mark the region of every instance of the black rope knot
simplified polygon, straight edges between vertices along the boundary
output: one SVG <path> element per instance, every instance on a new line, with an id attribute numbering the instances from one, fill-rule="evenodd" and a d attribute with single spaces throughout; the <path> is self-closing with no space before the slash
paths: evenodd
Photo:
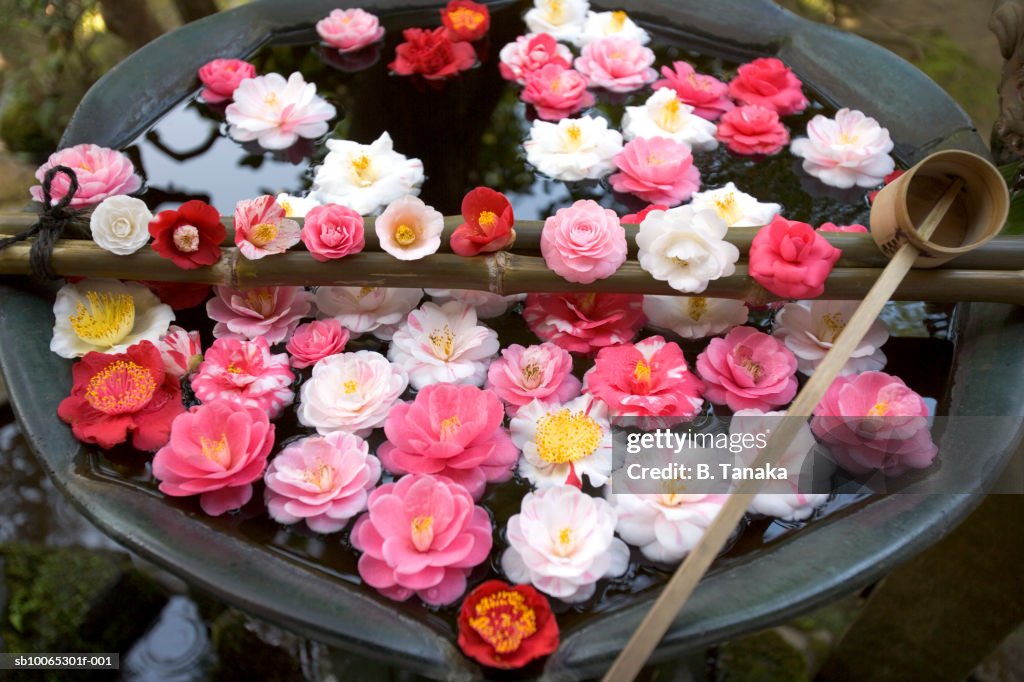
<path id="1" fill-rule="evenodd" d="M 79 213 L 69 207 L 80 186 L 75 171 L 66 166 L 58 165 L 47 170 L 42 183 L 43 205 L 37 223 L 28 230 L 11 237 L 0 239 L 0 250 L 33 237 L 35 238 L 30 250 L 30 264 L 34 278 L 41 283 L 58 278 L 52 269 L 51 258 L 56 243 Z M 66 193 L 54 204 L 52 197 L 52 188 L 55 177 L 60 174 L 67 176 L 69 181 Z"/>

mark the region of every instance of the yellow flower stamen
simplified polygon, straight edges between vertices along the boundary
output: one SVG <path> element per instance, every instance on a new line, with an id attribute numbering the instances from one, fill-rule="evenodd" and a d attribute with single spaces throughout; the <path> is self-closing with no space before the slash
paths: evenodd
<path id="1" fill-rule="evenodd" d="M 612 32 L 619 32 L 623 30 L 625 23 L 628 18 L 628 14 L 624 11 L 618 10 L 620 11 L 613 11 L 611 15 L 610 27 Z"/>
<path id="2" fill-rule="evenodd" d="M 634 381 L 641 384 L 650 383 L 651 371 L 650 365 L 643 360 L 639 360 L 635 365 L 634 374 Z"/>
<path id="3" fill-rule="evenodd" d="M 446 324 L 441 329 L 435 330 L 428 335 L 428 337 L 434 348 L 435 356 L 440 359 L 446 361 L 452 358 L 454 350 L 454 334 L 450 327 Z"/>
<path id="4" fill-rule="evenodd" d="M 475 606 L 468 621 L 471 628 L 475 631 L 500 655 L 513 653 L 519 649 L 523 641 L 536 633 L 537 629 L 535 611 L 527 605 L 525 597 L 519 592 L 511 590 L 501 590 L 480 599 Z"/>
<path id="5" fill-rule="evenodd" d="M 703 317 L 707 310 L 707 298 L 703 297 L 689 297 L 687 303 L 688 316 L 695 322 L 699 322 L 700 318 Z"/>
<path id="6" fill-rule="evenodd" d="M 346 395 L 350 395 L 356 393 L 358 390 L 358 383 L 353 380 L 348 380 L 343 383 L 343 390 Z"/>
<path id="7" fill-rule="evenodd" d="M 469 8 L 460 7 L 448 12 L 448 16 L 453 26 L 457 31 L 472 31 L 477 29 L 485 20 L 483 13 Z"/>
<path id="8" fill-rule="evenodd" d="M 104 347 L 114 346 L 121 342 L 134 328 L 136 311 L 134 300 L 130 294 L 115 294 L 104 292 L 88 291 L 85 295 L 88 307 L 81 302 L 77 303 L 76 313 L 68 317 L 73 330 L 81 340 L 93 345 Z"/>
<path id="9" fill-rule="evenodd" d="M 373 170 L 370 158 L 364 154 L 351 160 L 352 172 L 357 184 L 361 187 L 367 187 L 373 184 L 376 180 L 376 176 Z"/>
<path id="10" fill-rule="evenodd" d="M 294 217 L 294 212 L 293 214 L 294 209 L 293 205 L 288 200 L 283 200 L 278 202 L 279 206 L 284 210 L 286 217 Z"/>
<path id="11" fill-rule="evenodd" d="M 888 416 L 888 401 L 879 401 L 869 410 L 867 416 L 872 417 Z"/>
<path id="12" fill-rule="evenodd" d="M 305 472 L 304 481 L 315 486 L 321 491 L 328 489 L 332 485 L 333 479 L 333 469 L 323 462 L 318 460 L 317 466 L 309 469 Z"/>
<path id="13" fill-rule="evenodd" d="M 746 370 L 751 376 L 752 380 L 756 383 L 762 378 L 764 371 L 762 366 L 752 358 L 752 353 L 749 348 L 742 346 L 736 349 L 734 357 L 737 363 Z"/>
<path id="14" fill-rule="evenodd" d="M 524 386 L 529 389 L 535 388 L 539 385 L 542 378 L 542 371 L 540 367 L 537 363 L 528 363 L 522 370 L 522 375 Z"/>
<path id="15" fill-rule="evenodd" d="M 248 308 L 263 317 L 266 317 L 274 311 L 274 305 L 273 294 L 269 289 L 263 288 L 252 289 L 245 292 L 245 303 Z"/>
<path id="16" fill-rule="evenodd" d="M 678 99 L 673 98 L 664 105 L 659 112 L 656 118 L 657 125 L 662 129 L 671 132 L 676 132 L 681 128 L 683 120 L 681 113 L 681 107 Z"/>
<path id="17" fill-rule="evenodd" d="M 252 228 L 248 235 L 248 240 L 255 246 L 259 248 L 265 247 L 276 239 L 279 231 L 278 226 L 272 223 L 261 223 Z"/>
<path id="18" fill-rule="evenodd" d="M 488 227 L 496 223 L 497 217 L 495 213 L 491 211 L 486 210 L 479 213 L 477 224 L 483 227 Z"/>
<path id="19" fill-rule="evenodd" d="M 226 367 L 226 371 L 230 374 L 239 374 L 243 371 L 233 363 L 232 363 Z"/>
<path id="20" fill-rule="evenodd" d="M 411 525 L 411 541 L 417 551 L 423 552 L 429 549 L 434 536 L 433 527 L 433 517 L 429 515 L 420 515 L 413 519 Z"/>
<path id="21" fill-rule="evenodd" d="M 546 414 L 538 420 L 535 441 L 539 457 L 549 464 L 562 464 L 574 462 L 593 454 L 600 445 L 604 435 L 604 430 L 594 419 L 582 411 L 572 412 L 568 409 L 562 409 L 556 412 Z"/>
<path id="22" fill-rule="evenodd" d="M 375 287 L 365 286 L 360 289 L 357 295 L 357 299 L 361 299 L 370 294 L 374 293 L 379 288 Z"/>
<path id="23" fill-rule="evenodd" d="M 275 92 L 270 92 L 264 99 L 264 103 L 269 107 L 274 108 L 280 106 L 280 100 Z"/>
<path id="24" fill-rule="evenodd" d="M 222 433 L 217 441 L 213 440 L 204 436 L 200 436 L 200 445 L 202 454 L 206 459 L 223 467 L 227 465 L 230 459 L 230 450 L 227 445 L 226 433 Z"/>
<path id="25" fill-rule="evenodd" d="M 727 192 L 722 196 L 714 200 L 715 211 L 720 218 L 729 225 L 733 225 L 734 223 L 738 222 L 741 217 L 734 192 Z"/>
<path id="26" fill-rule="evenodd" d="M 819 331 L 819 338 L 822 342 L 829 343 L 834 343 L 842 332 L 846 325 L 840 313 L 834 312 L 822 316 L 821 321 L 821 328 Z"/>
<path id="27" fill-rule="evenodd" d="M 548 0 L 545 13 L 547 22 L 556 25 L 561 25 L 566 19 L 564 0 Z"/>
<path id="28" fill-rule="evenodd" d="M 452 415 L 452 416 L 442 421 L 439 428 L 439 436 L 442 441 L 448 440 L 455 436 L 462 424 L 458 415 Z"/>
<path id="29" fill-rule="evenodd" d="M 394 236 L 395 242 L 402 247 L 407 247 L 413 244 L 417 241 L 417 234 L 412 228 L 405 224 L 401 224 L 395 229 Z"/>
<path id="30" fill-rule="evenodd" d="M 113 415 L 134 412 L 148 404 L 156 391 L 157 385 L 150 371 L 137 363 L 118 359 L 93 376 L 87 384 L 84 396 L 86 400 L 94 409 L 109 415 Z"/>
<path id="31" fill-rule="evenodd" d="M 565 151 L 572 152 L 579 150 L 582 144 L 583 138 L 581 128 L 575 123 L 570 123 L 565 129 L 566 138 L 565 143 Z"/>

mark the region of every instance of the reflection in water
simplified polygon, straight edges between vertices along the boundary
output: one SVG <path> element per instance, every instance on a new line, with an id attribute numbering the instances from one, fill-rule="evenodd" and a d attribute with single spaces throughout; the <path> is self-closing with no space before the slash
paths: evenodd
<path id="1" fill-rule="evenodd" d="M 206 626 L 195 604 L 185 597 L 175 596 L 168 602 L 156 623 L 132 648 L 122 660 L 122 681 L 127 682 L 196 682 L 207 679 L 213 658 L 213 654 Z"/>

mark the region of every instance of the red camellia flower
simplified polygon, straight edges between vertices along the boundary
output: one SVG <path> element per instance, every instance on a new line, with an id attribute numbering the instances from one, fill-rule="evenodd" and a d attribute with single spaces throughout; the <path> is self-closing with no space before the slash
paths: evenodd
<path id="1" fill-rule="evenodd" d="M 153 238 L 152 247 L 159 255 L 170 260 L 183 269 L 192 269 L 217 263 L 221 256 L 220 245 L 226 237 L 226 230 L 220 219 L 220 214 L 215 208 L 204 202 L 197 200 L 192 200 L 185 203 L 176 210 L 168 210 L 160 212 L 149 225 L 149 232 Z"/>
<path id="2" fill-rule="evenodd" d="M 821 296 L 824 291 L 824 283 L 842 252 L 834 247 L 808 224 L 776 216 L 771 223 L 760 230 L 753 239 L 749 254 L 749 272 L 752 278 L 769 291 L 781 297 L 797 299 L 809 299 Z"/>
<path id="3" fill-rule="evenodd" d="M 888 185 L 905 173 L 906 171 L 901 169 L 897 169 L 883 178 L 883 186 Z M 869 203 L 873 203 L 876 197 L 881 190 L 874 190 L 867 195 Z"/>
<path id="4" fill-rule="evenodd" d="M 669 210 L 669 206 L 662 204 L 650 204 L 639 212 L 622 216 L 621 221 L 622 224 L 638 225 L 642 223 L 649 213 L 656 210 L 665 211 Z"/>
<path id="5" fill-rule="evenodd" d="M 546 598 L 530 585 L 510 585 L 500 580 L 491 580 L 481 584 L 464 599 L 458 618 L 458 644 L 466 655 L 487 666 L 505 669 L 520 668 L 535 659 L 549 654 L 557 649 L 559 642 L 558 626 Z"/>
<path id="6" fill-rule="evenodd" d="M 476 61 L 476 54 L 472 46 L 465 42 L 452 42 L 447 35 L 445 26 L 432 29 L 409 28 L 403 31 L 404 42 L 396 47 L 396 59 L 388 66 L 397 75 L 409 75 L 418 74 L 429 80 L 444 79 L 473 66 Z"/>
<path id="7" fill-rule="evenodd" d="M 488 32 L 490 24 L 490 17 L 488 8 L 484 5 L 468 0 L 451 0 L 445 8 L 441 10 L 442 23 L 447 30 L 447 36 L 452 42 L 467 41 L 472 42 L 480 39 Z"/>
<path id="8" fill-rule="evenodd" d="M 507 247 L 513 242 L 515 235 L 513 228 L 514 216 L 512 207 L 505 195 L 487 187 L 477 187 L 466 194 L 462 202 L 461 211 L 465 222 L 453 232 L 450 243 L 453 252 L 461 256 L 470 256 L 498 251 Z"/>
<path id="9" fill-rule="evenodd" d="M 141 341 L 120 354 L 87 353 L 72 369 L 73 385 L 70 396 L 62 401 L 58 408 L 58 416 L 70 425 L 77 440 L 107 449 L 124 442 L 131 432 L 133 445 L 137 450 L 154 451 L 168 442 L 172 420 L 184 411 L 178 377 L 166 373 L 160 351 L 150 341 Z"/>
<path id="10" fill-rule="evenodd" d="M 175 311 L 183 310 L 195 307 L 205 302 L 211 294 L 211 288 L 208 284 L 195 283 L 142 281 L 141 283 L 151 290 L 162 302 L 168 305 Z"/>

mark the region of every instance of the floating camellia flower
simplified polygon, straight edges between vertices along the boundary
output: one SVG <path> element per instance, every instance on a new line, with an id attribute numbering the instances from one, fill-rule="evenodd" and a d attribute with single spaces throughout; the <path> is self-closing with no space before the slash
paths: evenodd
<path id="1" fill-rule="evenodd" d="M 632 493 L 614 494 L 609 490 L 608 497 L 617 515 L 616 530 L 625 542 L 638 547 L 643 555 L 649 560 L 666 564 L 678 563 L 697 545 L 706 530 L 728 499 L 728 494 L 694 494 L 666 492 L 662 493 Z"/>
<path id="2" fill-rule="evenodd" d="M 473 307 L 460 301 L 450 301 L 441 305 L 429 302 L 409 313 L 407 320 L 395 332 L 388 351 L 389 358 L 408 373 L 410 385 L 417 390 L 434 383 L 456 383 L 482 386 L 486 377 L 488 363 L 500 348 L 496 332 L 485 326 L 477 324 L 477 315 Z"/>
<path id="3" fill-rule="evenodd" d="M 416 594 L 427 604 L 438 606 L 453 603 L 465 592 L 467 576 L 472 569 L 486 560 L 492 547 L 491 521 L 485 509 L 474 505 L 472 498 L 464 488 L 442 477 L 413 474 L 381 486 L 371 493 L 367 512 L 358 519 L 351 532 L 351 544 L 364 554 L 359 558 L 358 569 L 362 580 L 392 600 L 404 601 Z"/>
<path id="4" fill-rule="evenodd" d="M 677 97 L 675 91 L 669 88 L 660 88 L 651 95 L 642 106 L 627 106 L 622 119 L 622 126 L 625 139 L 662 137 L 688 145 L 694 151 L 709 151 L 717 148 L 718 143 L 715 137 L 716 128 L 715 124 L 695 114 L 692 107 L 681 102 Z"/>
<path id="5" fill-rule="evenodd" d="M 256 141 L 263 148 L 273 150 L 287 149 L 301 138 L 313 139 L 323 136 L 329 130 L 327 122 L 337 116 L 335 107 L 316 94 L 316 85 L 305 81 L 300 73 L 294 72 L 286 79 L 280 74 L 273 73 L 244 80 L 238 86 L 233 95 L 234 100 L 225 111 L 229 136 L 240 142 Z"/>
<path id="6" fill-rule="evenodd" d="M 240 407 L 256 408 L 272 419 L 276 419 L 295 400 L 291 385 L 295 377 L 290 368 L 287 354 L 271 354 L 265 337 L 258 337 L 251 341 L 228 338 L 217 339 L 207 351 L 197 373 L 190 382 L 195 395 L 204 402 L 225 401 Z"/>
<path id="7" fill-rule="evenodd" d="M 474 66 L 477 60 L 476 53 L 471 44 L 464 42 L 452 42 L 445 26 L 432 29 L 410 28 L 403 31 L 404 42 L 396 46 L 396 59 L 389 64 L 389 69 L 396 74 L 405 76 L 418 75 L 428 80 L 440 80 L 451 77 Z"/>
<path id="8" fill-rule="evenodd" d="M 834 120 L 818 114 L 807 124 L 807 136 L 794 139 L 791 145 L 792 154 L 803 158 L 803 170 L 827 185 L 843 189 L 855 186 L 869 188 L 881 184 L 884 178 L 895 170 L 895 162 L 889 154 L 894 146 L 887 129 L 881 127 L 877 121 L 859 111 L 843 108 L 838 111 Z"/>
<path id="9" fill-rule="evenodd" d="M 573 59 L 572 53 L 568 47 L 557 42 L 554 37 L 546 33 L 519 36 L 515 41 L 505 45 L 499 53 L 499 69 L 503 78 L 524 85 L 526 75 L 547 65 L 556 65 L 567 69 L 571 67 Z"/>
<path id="10" fill-rule="evenodd" d="M 214 287 L 215 297 L 206 302 L 207 316 L 216 322 L 212 334 L 217 338 L 253 339 L 263 336 L 269 344 L 276 344 L 289 338 L 301 319 L 310 315 L 313 298 L 303 287 L 264 287 L 245 289 L 237 289 L 225 286 Z"/>
<path id="11" fill-rule="evenodd" d="M 322 205 L 313 195 L 303 197 L 287 194 L 289 193 L 280 193 L 275 197 L 275 201 L 284 211 L 285 217 L 290 218 L 305 218 L 311 210 Z"/>
<path id="12" fill-rule="evenodd" d="M 311 366 L 323 359 L 343 352 L 349 338 L 349 333 L 334 317 L 323 320 L 317 320 L 298 326 L 287 341 L 286 348 L 290 356 L 290 363 L 293 368 L 299 369 Z"/>
<path id="13" fill-rule="evenodd" d="M 91 351 L 103 353 L 123 353 L 132 345 L 144 340 L 155 343 L 168 329 L 175 316 L 171 308 L 163 303 L 144 285 L 132 282 L 122 282 L 112 279 L 85 279 L 75 283 L 65 284 L 57 293 L 53 309 L 55 324 L 49 350 L 65 358 L 80 357 Z"/>
<path id="14" fill-rule="evenodd" d="M 923 469 L 931 465 L 937 453 L 928 425 L 929 410 L 923 399 L 899 378 L 882 372 L 866 372 L 856 375 L 840 376 L 832 384 L 815 410 L 811 425 L 814 435 L 829 446 L 831 457 L 844 469 L 857 475 L 878 471 L 887 476 L 897 476 L 911 469 Z"/>
<path id="15" fill-rule="evenodd" d="M 256 68 L 251 63 L 237 59 L 214 59 L 200 67 L 197 74 L 204 86 L 199 96 L 206 102 L 212 104 L 221 103 L 232 99 L 234 92 L 242 81 L 256 76 Z"/>
<path id="16" fill-rule="evenodd" d="M 161 336 L 156 345 L 160 352 L 166 373 L 178 379 L 192 374 L 197 371 L 203 359 L 203 353 L 200 335 L 198 331 L 188 331 L 172 324 L 165 334 Z"/>
<path id="17" fill-rule="evenodd" d="M 711 280 L 733 275 L 739 255 L 737 247 L 724 239 L 728 229 L 728 225 L 710 210 L 696 211 L 690 206 L 683 206 L 666 211 L 653 211 L 642 221 L 636 236 L 638 251 L 637 259 L 641 267 L 659 281 L 665 281 L 676 290 L 686 293 L 699 293 L 705 290 Z"/>
<path id="18" fill-rule="evenodd" d="M 507 248 L 515 239 L 513 207 L 505 195 L 486 187 L 477 187 L 464 196 L 461 206 L 461 212 L 465 222 L 454 229 L 450 242 L 452 251 L 461 256 L 473 256 L 482 253 L 489 253 Z"/>
<path id="19" fill-rule="evenodd" d="M 392 201 L 375 222 L 375 229 L 382 249 L 394 257 L 404 261 L 415 260 L 437 252 L 441 242 L 441 237 L 444 227 L 444 216 L 440 212 L 429 206 L 416 196 L 409 195 Z"/>
<path id="20" fill-rule="evenodd" d="M 634 39 L 618 35 L 614 35 L 589 42 L 583 48 L 581 54 L 574 62 L 575 68 L 586 77 L 590 86 L 618 93 L 632 92 L 655 80 L 658 73 L 652 68 L 655 58 L 654 52 Z"/>
<path id="21" fill-rule="evenodd" d="M 644 297 L 643 308 L 651 326 L 672 331 L 685 339 L 699 339 L 724 333 L 735 327 L 747 323 L 749 310 L 743 301 L 695 296 L 684 297 L 676 296 L 657 296 L 649 295 Z"/>
<path id="22" fill-rule="evenodd" d="M 638 137 L 629 142 L 613 159 L 618 172 L 610 176 L 609 181 L 613 189 L 618 192 L 630 193 L 645 201 L 675 206 L 689 199 L 700 187 L 700 172 L 694 164 L 689 145 L 663 137 L 646 138 Z"/>
<path id="23" fill-rule="evenodd" d="M 460 609 L 458 621 L 459 628 L 458 643 L 464 654 L 486 666 L 503 669 L 521 668 L 534 659 L 548 655 L 558 648 L 559 632 L 557 622 L 546 599 L 530 585 L 511 585 L 499 580 L 490 580 L 481 584 L 466 596 Z"/>
<path id="24" fill-rule="evenodd" d="M 342 287 L 323 286 L 317 288 L 315 295 L 316 306 L 322 315 L 334 318 L 355 337 L 370 332 L 379 339 L 390 340 L 394 331 L 418 305 L 423 296 L 423 289 L 413 288 Z"/>
<path id="25" fill-rule="evenodd" d="M 41 183 L 50 169 L 57 166 L 66 166 L 75 172 L 78 183 L 78 189 L 69 204 L 73 208 L 96 205 L 108 197 L 136 193 L 142 186 L 142 181 L 128 156 L 118 151 L 91 144 L 81 144 L 54 152 L 43 165 L 37 169 L 35 176 Z M 69 178 L 63 173 L 57 173 L 51 183 L 51 198 L 56 203 L 67 194 L 70 184 Z M 38 203 L 44 200 L 42 186 L 36 185 L 29 188 L 32 199 Z"/>
<path id="26" fill-rule="evenodd" d="M 740 104 L 756 105 L 775 110 L 781 117 L 802 112 L 808 106 L 808 100 L 803 94 L 801 81 L 780 59 L 770 57 L 756 59 L 739 67 L 737 75 L 729 84 L 729 95 Z"/>
<path id="27" fill-rule="evenodd" d="M 688 370 L 683 352 L 677 343 L 667 342 L 660 336 L 652 336 L 638 342 L 603 348 L 597 354 L 593 368 L 584 375 L 583 390 L 608 406 L 613 423 L 634 425 L 644 431 L 673 426 L 683 420 L 695 417 L 702 407 L 703 382 Z"/>
<path id="28" fill-rule="evenodd" d="M 558 121 L 594 104 L 594 97 L 587 89 L 587 81 L 578 71 L 550 64 L 525 74 L 525 86 L 520 95 L 523 101 L 534 106 L 539 118 L 550 121 Z"/>
<path id="29" fill-rule="evenodd" d="M 818 301 L 799 301 L 786 304 L 777 314 L 773 334 L 785 343 L 798 359 L 798 371 L 810 377 L 837 340 L 859 305 L 858 301 Z M 880 319 L 876 319 L 839 373 L 841 375 L 858 374 L 865 371 L 876 371 L 885 368 L 886 358 L 880 347 L 888 340 L 889 334 L 886 324 Z"/>
<path id="30" fill-rule="evenodd" d="M 706 349 L 697 357 L 697 371 L 706 384 L 705 398 L 714 404 L 727 405 L 731 410 L 752 409 L 766 410 L 789 403 L 796 394 L 797 382 L 795 375 L 797 364 L 795 356 L 778 340 L 751 327 L 735 327 L 723 338 L 712 339 Z"/>
<path id="31" fill-rule="evenodd" d="M 385 131 L 373 143 L 366 145 L 351 141 L 331 139 L 325 143 L 329 151 L 314 178 L 313 189 L 315 197 L 323 203 L 333 203 L 347 206 L 362 215 L 367 215 L 403 196 L 411 194 L 416 195 L 424 180 L 423 163 L 418 159 L 410 159 L 394 150 L 391 136 Z"/>
<path id="32" fill-rule="evenodd" d="M 512 440 L 523 453 L 519 466 L 519 474 L 538 488 L 567 485 L 581 487 L 584 476 L 590 485 L 600 487 L 606 483 L 612 472 L 612 435 L 607 406 L 587 394 L 564 403 L 535 400 L 520 408 L 510 423 Z"/>
<path id="33" fill-rule="evenodd" d="M 70 395 L 60 403 L 57 413 L 62 420 L 69 424 L 75 437 L 80 441 L 108 449 L 126 441 L 130 433 L 135 449 L 154 452 L 168 441 L 173 419 L 183 412 L 180 384 L 176 376 L 165 371 L 160 352 L 150 341 L 141 341 L 120 354 L 88 353 L 72 367 L 73 384 Z"/>
<path id="34" fill-rule="evenodd" d="M 504 482 L 512 478 L 512 470 L 518 459 L 518 450 L 503 427 L 504 411 L 501 401 L 494 393 L 471 386 L 448 384 L 432 384 L 420 391 L 412 403 L 399 403 L 390 412 L 384 426 L 388 440 L 378 448 L 378 455 L 387 471 L 397 474 L 439 474 L 464 487 L 475 500 L 480 500 L 488 483 Z"/>
<path id="35" fill-rule="evenodd" d="M 505 403 L 508 415 L 513 418 L 521 407 L 533 401 L 565 403 L 580 395 L 581 381 L 572 374 L 572 357 L 567 351 L 551 343 L 545 343 L 528 347 L 512 344 L 502 350 L 500 358 L 491 363 L 488 372 L 486 387 L 491 390 Z"/>
<path id="36" fill-rule="evenodd" d="M 297 222 L 285 217 L 284 209 L 276 203 L 273 196 L 265 195 L 253 200 L 243 200 L 237 203 L 234 216 L 235 236 L 235 243 L 242 255 L 253 260 L 284 252 L 299 242 L 301 229 Z"/>
<path id="37" fill-rule="evenodd" d="M 779 119 L 779 115 L 775 110 L 755 105 L 745 105 L 725 113 L 720 119 L 717 131 L 718 139 L 725 143 L 729 150 L 737 154 L 746 155 L 772 155 L 782 150 L 790 141 L 789 133 Z"/>
<path id="38" fill-rule="evenodd" d="M 571 352 L 589 353 L 603 347 L 633 340 L 645 321 L 642 309 L 643 296 L 639 295 L 581 293 L 577 294 L 528 294 L 523 315 L 531 331 L 543 341 L 549 341 Z"/>
<path id="39" fill-rule="evenodd" d="M 329 204 L 324 206 L 316 205 L 306 215 L 300 237 L 314 259 L 324 262 L 361 252 L 365 246 L 364 225 L 363 218 L 352 209 L 336 204 Z"/>
<path id="40" fill-rule="evenodd" d="M 340 432 L 326 436 L 308 437 L 291 443 L 273 458 L 264 475 L 268 513 L 272 519 L 283 524 L 296 524 L 304 521 L 311 530 L 320 533 L 333 533 L 342 530 L 351 519 L 366 509 L 368 498 L 380 477 L 381 469 L 379 461 L 369 453 L 367 444 L 363 439 L 348 433 Z"/>
<path id="41" fill-rule="evenodd" d="M 486 5 L 468 0 L 451 0 L 441 11 L 441 17 L 442 25 L 446 28 L 448 37 L 452 42 L 465 41 L 472 42 L 480 39 L 486 34 L 490 27 L 490 13 Z"/>
<path id="42" fill-rule="evenodd" d="M 646 30 L 637 25 L 624 11 L 612 11 L 600 12 L 588 11 L 577 45 L 584 46 L 597 40 L 611 36 L 619 36 L 636 42 L 644 46 L 650 42 L 650 37 Z"/>
<path id="43" fill-rule="evenodd" d="M 531 33 L 546 33 L 561 41 L 575 43 L 579 40 L 589 8 L 588 0 L 534 0 L 534 7 L 527 11 L 524 17 L 524 21 Z"/>
<path id="44" fill-rule="evenodd" d="M 355 52 L 379 41 L 384 37 L 385 29 L 380 24 L 377 16 L 358 8 L 350 9 L 335 9 L 326 17 L 317 22 L 316 30 L 320 38 L 327 44 L 342 54 Z"/>
<path id="45" fill-rule="evenodd" d="M 592 200 L 578 200 L 570 207 L 559 208 L 554 215 L 547 218 L 542 229 L 540 244 L 545 263 L 552 271 L 571 282 L 588 284 L 611 275 L 625 262 L 627 255 L 627 245 L 625 232 L 616 213 Z"/>
<path id="46" fill-rule="evenodd" d="M 190 200 L 181 205 L 178 209 L 161 211 L 148 225 L 149 234 L 153 237 L 152 249 L 159 255 L 170 260 L 179 267 L 185 269 L 192 269 L 213 264 L 219 261 L 221 256 L 221 244 L 226 236 L 226 229 L 216 208 L 200 200 Z"/>
<path id="47" fill-rule="evenodd" d="M 721 188 L 694 193 L 690 205 L 694 211 L 712 210 L 730 227 L 750 227 L 767 225 L 781 210 L 782 206 L 776 203 L 760 202 L 753 196 L 739 190 L 734 183 L 729 182 Z"/>
<path id="48" fill-rule="evenodd" d="M 433 301 L 440 305 L 452 300 L 456 300 L 472 306 L 476 311 L 478 319 L 489 319 L 501 316 L 508 310 L 510 306 L 525 298 L 525 294 L 504 296 L 484 291 L 452 289 L 440 289 L 426 288 L 425 293 L 432 297 Z"/>
<path id="49" fill-rule="evenodd" d="M 302 384 L 300 403 L 297 413 L 300 424 L 316 428 L 321 435 L 342 431 L 365 437 L 375 428 L 382 426 L 389 412 L 409 384 L 407 375 L 401 367 L 392 364 L 382 354 L 371 351 L 363 350 L 332 355 L 314 364 L 311 378 Z"/>
<path id="50" fill-rule="evenodd" d="M 818 232 L 858 233 L 868 233 L 869 229 L 865 226 L 860 224 L 842 225 L 837 225 L 830 222 L 825 222 L 817 228 Z"/>
<path id="51" fill-rule="evenodd" d="M 512 516 L 508 522 L 508 539 L 510 547 L 501 555 L 501 568 L 514 583 L 531 583 L 541 592 L 570 603 L 578 603 L 586 600 L 594 594 L 597 581 L 609 577 L 616 577 L 625 573 L 628 567 L 629 551 L 626 545 L 614 535 L 617 518 L 615 510 L 606 500 L 590 496 L 571 486 L 557 486 L 526 494 L 523 499 L 520 513 Z"/>
<path id="52" fill-rule="evenodd" d="M 684 61 L 676 61 L 670 66 L 662 66 L 661 71 L 663 78 L 654 82 L 653 89 L 670 88 L 674 90 L 678 99 L 683 103 L 692 106 L 694 114 L 710 121 L 716 121 L 723 114 L 733 109 L 736 105 L 728 98 L 728 85 L 709 75 L 697 73 L 692 65 Z"/>
<path id="53" fill-rule="evenodd" d="M 216 516 L 245 505 L 252 497 L 252 483 L 263 475 L 268 456 L 274 445 L 275 427 L 269 421 L 266 413 L 261 409 L 223 400 L 216 400 L 193 407 L 172 422 L 169 442 L 155 454 L 152 464 L 153 476 L 160 481 L 159 489 L 164 494 L 175 497 L 199 495 L 201 508 L 209 515 Z"/>
<path id="54" fill-rule="evenodd" d="M 532 124 L 530 136 L 523 144 L 527 159 L 539 172 L 558 180 L 571 181 L 602 178 L 615 168 L 614 157 L 622 151 L 622 136 L 618 131 L 609 129 L 607 120 L 600 117 L 583 116 L 575 119 L 564 119 L 555 124 L 538 120 Z"/>
<path id="55" fill-rule="evenodd" d="M 841 251 L 834 247 L 808 224 L 796 221 L 790 221 L 779 215 L 755 235 L 749 251 L 749 275 L 767 290 L 781 297 L 809 299 L 821 296 L 824 292 L 824 284 L 834 265 L 841 255 Z"/>

